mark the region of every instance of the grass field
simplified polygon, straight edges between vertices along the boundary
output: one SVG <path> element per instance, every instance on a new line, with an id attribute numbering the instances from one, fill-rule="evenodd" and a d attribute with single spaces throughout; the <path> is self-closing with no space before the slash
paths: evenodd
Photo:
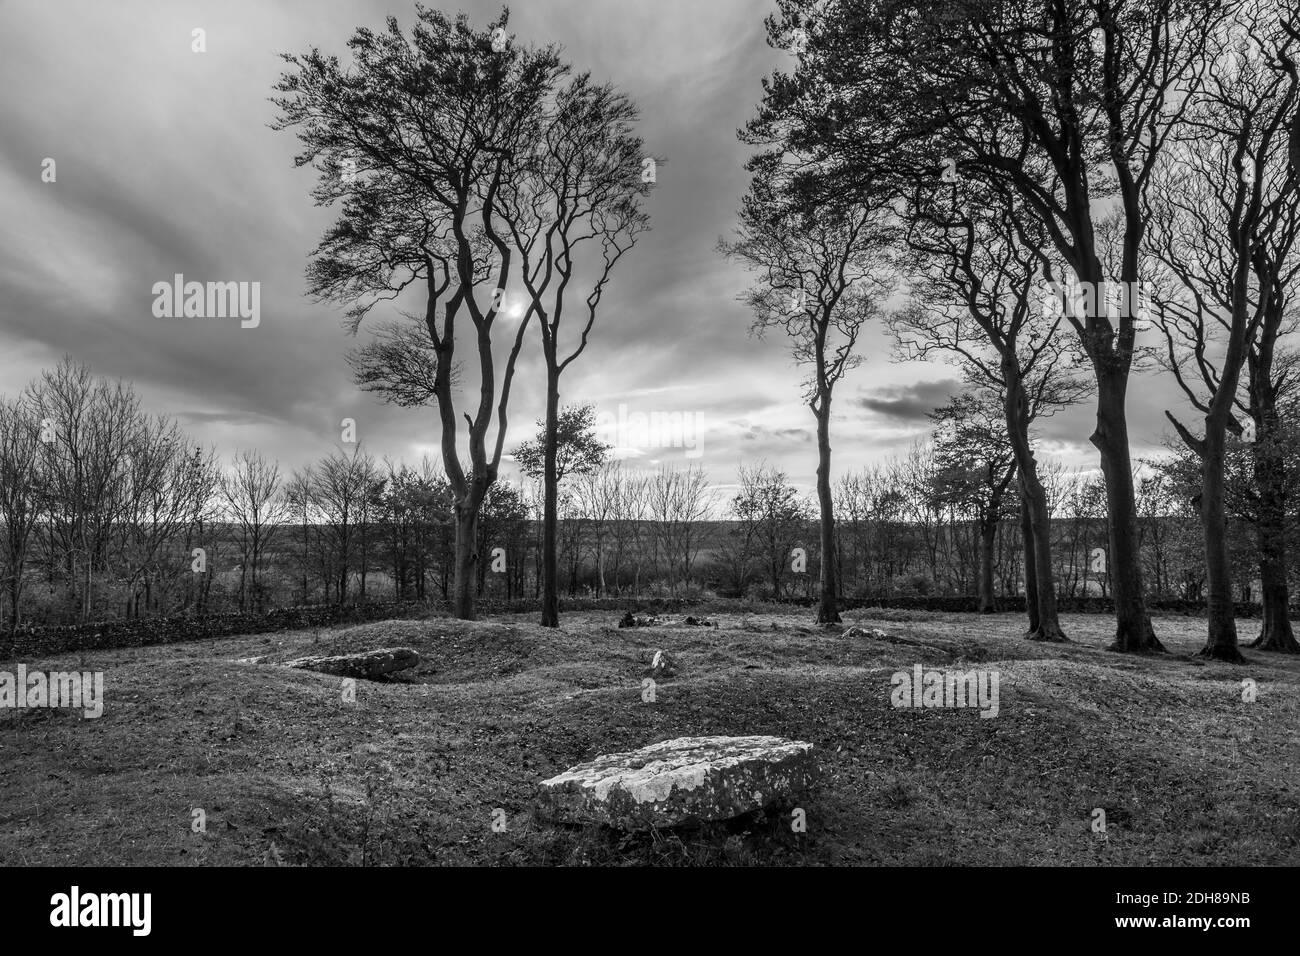
<path id="1" fill-rule="evenodd" d="M 433 618 L 24 661 L 30 669 L 104 671 L 105 710 L 97 721 L 66 710 L 0 710 L 0 863 L 181 865 L 532 864 L 1079 864 L 1296 864 L 1300 859 L 1300 660 L 1248 650 L 1244 668 L 1195 660 L 1205 624 L 1186 618 L 1157 619 L 1155 629 L 1171 654 L 1138 659 L 1104 651 L 1113 623 L 1102 616 L 1067 616 L 1068 646 L 1026 643 L 1020 616 L 879 612 L 845 615 L 912 644 L 826 632 L 789 613 L 717 613 L 718 628 L 616 628 L 617 612 L 568 613 L 559 632 L 540 629 L 532 617 L 473 623 Z M 565 828 L 536 820 L 531 808 L 538 781 L 595 755 L 697 734 L 773 734 L 811 741 L 818 755 L 822 783 L 805 803 L 807 833 L 793 833 L 787 817 L 759 816 L 692 831 L 627 836 L 595 828 Z M 890 702 L 890 676 L 915 665 L 999 673 L 1000 713 L 983 720 L 975 710 L 895 709 Z M 400 683 L 358 682 L 356 703 L 343 702 L 339 678 L 270 666 L 293 657 L 397 645 L 414 646 L 425 662 Z M 679 658 L 679 676 L 659 683 L 653 704 L 641 700 L 644 659 L 661 647 Z M 1106 839 L 1092 832 L 1094 809 L 1106 810 Z M 1258 682 L 1258 699 L 1243 701 L 1244 678 Z M 1258 622 L 1242 621 L 1242 641 L 1252 639 Z M 206 831 L 194 832 L 199 808 Z"/>

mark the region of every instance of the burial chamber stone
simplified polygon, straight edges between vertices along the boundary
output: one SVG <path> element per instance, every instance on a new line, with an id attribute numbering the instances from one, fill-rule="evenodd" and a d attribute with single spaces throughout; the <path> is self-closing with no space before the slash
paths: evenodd
<path id="1" fill-rule="evenodd" d="M 329 657 L 309 657 L 285 662 L 283 666 L 316 671 L 338 676 L 371 679 L 419 666 L 420 660 L 419 653 L 409 648 L 386 648 L 361 653 Z"/>
<path id="2" fill-rule="evenodd" d="M 542 782 L 538 802 L 541 817 L 565 823 L 602 824 L 624 830 L 642 830 L 729 819 L 770 805 L 791 806 L 810 788 L 816 775 L 811 743 L 770 736 L 679 737 L 634 751 L 603 755 Z"/>

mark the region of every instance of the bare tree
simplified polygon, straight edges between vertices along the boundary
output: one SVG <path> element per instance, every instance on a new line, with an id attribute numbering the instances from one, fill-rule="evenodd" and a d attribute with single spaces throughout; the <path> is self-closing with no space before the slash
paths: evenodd
<path id="1" fill-rule="evenodd" d="M 1295 401 L 1300 382 L 1300 354 L 1282 345 L 1283 336 L 1295 333 L 1298 323 L 1294 308 L 1294 283 L 1275 283 L 1274 290 L 1267 295 L 1263 317 L 1246 357 L 1248 376 L 1246 411 L 1255 436 L 1251 448 L 1253 471 L 1252 505 L 1248 514 L 1255 527 L 1261 582 L 1262 622 L 1260 635 L 1250 646 L 1285 653 L 1300 653 L 1290 618 L 1288 571 L 1288 536 L 1293 520 L 1290 507 L 1297 491 L 1290 463 L 1294 454 L 1297 419 Z"/>
<path id="2" fill-rule="evenodd" d="M 896 516 L 905 517 L 921 540 L 931 584 L 937 584 L 939 580 L 939 556 L 943 538 L 942 517 L 943 504 L 936 492 L 941 476 L 942 468 L 937 456 L 934 442 L 930 440 L 913 441 L 905 456 L 895 463 L 888 480 L 894 487 L 887 506 Z"/>
<path id="3" fill-rule="evenodd" d="M 123 509 L 122 487 L 128 443 L 139 421 L 139 399 L 127 384 L 93 378 L 90 369 L 65 357 L 54 370 L 47 370 L 27 389 L 27 399 L 41 427 L 41 465 L 48 544 L 66 576 L 70 594 L 81 620 L 90 620 L 94 605 L 94 574 L 107 568 L 110 558 L 110 534 Z"/>
<path id="4" fill-rule="evenodd" d="M 265 551 L 282 524 L 290 515 L 290 502 L 283 493 L 283 484 L 278 463 L 266 460 L 261 454 L 253 451 L 245 451 L 236 455 L 232 469 L 222 476 L 221 491 L 235 526 L 241 557 L 239 604 L 241 611 L 245 608 L 249 584 L 259 611 L 262 607 L 263 597 L 258 578 L 259 567 Z"/>
<path id="5" fill-rule="evenodd" d="M 891 276 L 882 269 L 882 253 L 889 235 L 882 211 L 866 205 L 801 211 L 789 201 L 789 174 L 784 164 L 770 162 L 757 165 L 750 190 L 743 201 L 737 240 L 719 244 L 722 252 L 744 263 L 757 277 L 757 283 L 742 296 L 754 315 L 751 334 L 779 328 L 787 334 L 796 364 L 808 369 L 803 398 L 813 412 L 817 424 L 820 561 L 820 598 L 816 622 L 826 624 L 839 622 L 835 563 L 834 497 L 832 492 L 830 426 L 834 388 L 848 372 L 862 363 L 855 349 L 863 325 L 881 314 L 880 301 L 888 292 Z"/>
<path id="6" fill-rule="evenodd" d="M 12 631 L 21 623 L 25 572 L 33 533 L 40 515 L 40 425 L 25 402 L 0 400 L 0 521 L 4 524 L 3 549 L 3 568 L 9 605 L 9 623 Z"/>
<path id="7" fill-rule="evenodd" d="M 521 176 L 502 184 L 501 201 L 527 299 L 527 316 L 537 316 L 546 371 L 545 439 L 543 449 L 542 627 L 558 627 L 557 542 L 560 430 L 559 384 L 562 373 L 584 352 L 614 268 L 648 227 L 648 218 L 639 205 L 652 180 L 642 177 L 643 142 L 631 130 L 639 116 L 633 103 L 610 84 L 597 85 L 584 72 L 556 90 Z M 583 296 L 577 306 L 579 332 L 567 347 L 561 341 L 566 306 L 574 296 Z"/>
<path id="8" fill-rule="evenodd" d="M 774 601 L 781 599 L 781 584 L 792 564 L 792 554 L 801 537 L 807 516 L 807 508 L 785 473 L 762 462 L 752 466 L 740 466 L 738 473 L 740 492 L 731 500 L 730 511 L 740 523 L 740 535 L 746 546 L 741 556 L 748 562 L 756 560 L 766 574 Z"/>
<path id="9" fill-rule="evenodd" d="M 927 162 L 935 178 L 946 172 L 993 186 L 996 194 L 1013 196 L 1036 217 L 1055 252 L 1086 287 L 1097 291 L 1107 280 L 1097 245 L 1094 218 L 1103 198 L 1114 200 L 1124 220 L 1118 281 L 1127 285 L 1140 281 L 1146 226 L 1142 199 L 1156 163 L 1206 72 L 1206 45 L 1231 6 L 1223 0 L 1065 0 L 1061 2 L 954 0 L 939 17 L 911 0 L 865 0 L 819 7 L 806 0 L 784 0 L 768 28 L 773 40 L 808 24 L 808 43 L 794 74 L 773 77 L 766 109 L 755 122 L 759 133 L 784 124 L 795 146 L 815 157 L 796 184 L 812 202 L 856 202 L 913 177 Z M 1099 452 L 1107 490 L 1110 554 L 1116 613 L 1115 650 L 1143 652 L 1160 648 L 1146 611 L 1137 541 L 1137 521 L 1125 404 L 1134 351 L 1134 315 L 1106 315 L 1095 308 L 1071 322 L 1097 382 L 1097 419 L 1091 440 Z"/>
<path id="10" fill-rule="evenodd" d="M 1057 610 L 1047 497 L 1039 477 L 1030 434 L 1034 422 L 1082 399 L 1087 388 L 1071 367 L 1068 349 L 1058 334 L 1065 312 L 1038 307 L 1035 279 L 1040 270 L 1050 276 L 1050 259 L 1042 252 L 1042 239 L 1034 219 L 1018 210 L 1010 196 L 993 202 L 979 185 L 962 183 L 936 187 L 922 180 L 914 184 L 907 211 L 911 217 L 906 236 L 911 253 L 904 261 L 913 303 L 890 316 L 890 326 L 903 359 L 924 359 L 939 355 L 953 359 L 977 387 L 991 388 L 1002 401 L 1006 438 L 1013 453 L 1023 499 L 1026 602 L 1030 640 L 1065 641 Z"/>
<path id="11" fill-rule="evenodd" d="M 635 528 L 644 515 L 644 495 L 637 493 L 637 485 L 643 482 L 643 478 L 631 472 L 619 461 L 612 461 L 578 475 L 574 491 L 578 506 L 590 525 L 591 548 L 596 572 L 597 594 L 608 594 L 611 577 L 616 590 L 620 585 L 623 562 L 628 553 Z"/>
<path id="12" fill-rule="evenodd" d="M 516 361 L 532 309 L 522 315 L 503 369 L 498 367 L 491 338 L 514 260 L 506 193 L 524 175 L 542 137 L 545 105 L 565 69 L 553 47 L 537 49 L 494 43 L 494 32 L 506 26 L 507 14 L 477 32 L 462 14 L 453 22 L 440 12 L 420 7 L 409 38 L 391 16 L 382 35 L 359 28 L 349 44 L 354 59 L 349 69 L 315 49 L 304 55 L 283 57 L 291 67 L 277 84 L 278 129 L 295 128 L 305 147 L 295 163 L 316 165 L 321 175 L 315 193 L 318 204 L 344 203 L 342 217 L 318 250 L 311 275 L 313 292 L 323 298 L 350 302 L 353 330 L 376 303 L 391 300 L 409 286 L 426 291 L 424 320 L 436 362 L 433 387 L 440 423 L 443 466 L 453 493 L 456 518 L 454 614 L 472 620 L 479 559 L 477 524 L 480 507 L 498 472 L 506 432 L 509 395 Z M 456 365 L 456 321 L 462 310 L 469 315 L 478 384 L 478 402 L 463 417 L 467 427 L 468 471 L 458 451 L 459 416 L 451 384 Z M 489 281 L 494 290 L 485 306 L 480 287 Z M 488 447 L 495 409 L 496 435 Z"/>
<path id="13" fill-rule="evenodd" d="M 699 524 L 712 510 L 712 491 L 701 466 L 694 464 L 681 469 L 666 464 L 650 474 L 647 487 L 647 513 L 651 522 L 652 538 L 656 548 L 664 554 L 666 580 L 671 593 L 676 593 L 678 581 L 689 587 L 694 563 L 699 551 L 701 530 Z"/>
<path id="14" fill-rule="evenodd" d="M 1017 459 L 1008 440 L 1002 399 L 994 390 L 977 386 L 973 391 L 954 398 L 946 405 L 932 412 L 930 418 L 941 427 L 935 441 L 939 470 L 935 497 L 948 501 L 970 517 L 978 536 L 978 610 L 984 614 L 996 611 L 994 595 L 995 548 L 999 526 L 1010 516 L 1007 492 L 1016 476 Z"/>
<path id="15" fill-rule="evenodd" d="M 335 452 L 316 464 L 311 496 L 320 511 L 333 559 L 333 588 L 338 604 L 346 604 L 358 539 L 366 509 L 365 501 L 374 479 L 374 460 L 358 445 L 350 456 Z"/>
<path id="16" fill-rule="evenodd" d="M 166 552 L 183 528 L 194 520 L 195 509 L 196 477 L 192 454 L 197 453 L 202 461 L 202 449 L 192 448 L 176 423 L 162 416 L 140 418 L 127 439 L 127 452 L 122 461 L 122 501 L 120 517 L 120 553 L 126 565 L 127 615 L 139 617 L 142 598 L 147 611 L 154 599 L 155 583 L 163 574 Z"/>
<path id="17" fill-rule="evenodd" d="M 623 593 L 626 568 L 631 565 L 630 580 L 633 594 L 639 594 L 643 561 L 643 545 L 647 537 L 646 520 L 648 512 L 650 474 L 625 467 L 622 462 L 614 461 L 587 476 L 580 485 L 588 513 L 593 519 L 596 528 L 608 526 L 608 547 L 598 531 L 596 540 L 597 564 L 602 593 L 609 587 L 608 581 L 611 577 L 617 593 Z"/>
<path id="18" fill-rule="evenodd" d="M 1147 199 L 1152 247 L 1167 281 L 1154 282 L 1155 311 L 1166 341 L 1165 363 L 1194 409 L 1204 416 L 1202 435 L 1196 435 L 1171 412 L 1165 414 L 1201 463 L 1201 487 L 1197 502 L 1204 529 L 1209 634 L 1201 656 L 1239 663 L 1226 527 L 1225 457 L 1228 430 L 1241 431 L 1235 414 L 1243 364 L 1263 322 L 1266 301 L 1294 275 L 1297 266 L 1286 262 L 1295 233 L 1295 207 L 1300 198 L 1300 181 L 1283 154 L 1300 91 L 1291 58 L 1295 41 L 1276 23 L 1277 5 L 1246 3 L 1216 34 L 1209 77 L 1196 91 L 1175 140 L 1156 169 Z"/>
<path id="19" fill-rule="evenodd" d="M 310 538 L 314 507 L 313 490 L 315 483 L 315 468 L 310 464 L 301 469 L 295 470 L 284 484 L 282 493 L 287 516 L 291 516 L 295 522 L 300 536 L 299 564 L 300 578 L 300 601 L 305 604 L 309 599 L 308 571 L 311 551 Z"/>

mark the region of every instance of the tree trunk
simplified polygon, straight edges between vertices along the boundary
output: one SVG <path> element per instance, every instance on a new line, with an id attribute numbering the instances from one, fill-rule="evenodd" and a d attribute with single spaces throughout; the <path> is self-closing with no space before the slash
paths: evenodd
<path id="1" fill-rule="evenodd" d="M 1037 596 L 1038 626 L 1030 635 L 1030 639 L 1064 643 L 1068 638 L 1060 624 L 1051 548 L 1051 520 L 1046 491 L 1038 478 L 1035 459 L 1030 455 L 1028 460 L 1031 470 L 1026 478 L 1026 472 L 1021 471 L 1022 480 L 1026 481 L 1029 515 L 1034 543 L 1035 579 Z"/>
<path id="2" fill-rule="evenodd" d="M 362 527 L 361 546 L 361 556 L 359 589 L 361 602 L 365 603 L 366 599 L 368 566 L 368 542 L 364 523 Z"/>
<path id="3" fill-rule="evenodd" d="M 548 385 L 546 410 L 544 460 L 543 552 L 543 587 L 541 627 L 558 627 L 558 564 L 557 541 L 558 500 L 557 449 L 559 403 L 558 384 L 558 372 L 548 363 Z"/>
<path id="4" fill-rule="evenodd" d="M 1038 476 L 1037 465 L 1029 440 L 1028 400 L 1016 366 L 1009 360 L 1002 363 L 1007 384 L 1004 402 L 1004 409 L 1022 494 L 1022 533 L 1027 524 L 1031 544 L 1026 550 L 1026 603 L 1030 602 L 1030 564 L 1032 555 L 1035 613 L 1030 613 L 1029 639 L 1053 642 L 1064 642 L 1069 640 L 1060 625 L 1051 548 L 1051 523 L 1046 492 Z"/>
<path id="5" fill-rule="evenodd" d="M 1145 604 L 1137 534 L 1137 516 L 1125 410 L 1127 375 L 1098 370 L 1097 425 L 1090 440 L 1099 451 L 1107 496 L 1109 549 L 1107 570 L 1116 613 L 1116 637 L 1109 649 L 1122 652 L 1147 653 L 1166 650 L 1155 636 Z"/>
<path id="6" fill-rule="evenodd" d="M 1200 444 L 1202 475 L 1200 509 L 1204 533 L 1207 585 L 1207 641 L 1199 656 L 1235 663 L 1245 663 L 1238 646 L 1227 534 L 1225 467 L 1227 426 L 1232 414 L 1245 353 L 1244 343 L 1248 318 L 1246 261 L 1249 243 L 1245 242 L 1236 252 L 1239 256 L 1234 282 L 1232 327 L 1218 382 L 1204 419 L 1205 436 Z M 1185 440 L 1190 437 L 1180 428 Z"/>
<path id="7" fill-rule="evenodd" d="M 1286 575 L 1285 542 L 1281 535 L 1272 529 L 1260 526 L 1259 535 L 1262 612 L 1262 623 L 1260 635 L 1250 646 L 1260 649 L 1300 655 L 1300 645 L 1295 638 L 1289 616 L 1289 590 Z"/>
<path id="8" fill-rule="evenodd" d="M 13 570 L 9 583 L 10 601 L 10 630 L 11 636 L 15 633 L 20 623 L 21 617 L 20 608 L 22 584 L 22 565 L 18 562 L 11 562 Z"/>
<path id="9" fill-rule="evenodd" d="M 1272 426 L 1277 417 L 1271 413 L 1256 421 L 1257 434 L 1254 450 L 1254 472 L 1260 498 L 1256 527 L 1256 536 L 1260 559 L 1262 622 L 1260 635 L 1250 646 L 1265 650 L 1296 654 L 1300 652 L 1289 617 L 1289 589 L 1287 577 L 1287 520 L 1284 484 L 1286 480 L 1281 448 Z"/>
<path id="10" fill-rule="evenodd" d="M 835 550 L 833 500 L 830 476 L 831 450 L 829 439 L 829 428 L 831 396 L 828 391 L 822 394 L 818 407 L 814 409 L 817 419 L 817 431 L 819 462 L 817 472 L 817 491 L 819 506 L 819 521 L 821 558 L 820 567 L 820 599 L 817 617 L 817 624 L 839 623 L 841 619 L 837 606 L 836 577 L 835 568 L 837 555 Z"/>
<path id="11" fill-rule="evenodd" d="M 1025 607 L 1028 619 L 1027 635 L 1031 636 L 1038 631 L 1041 623 L 1038 602 L 1038 586 L 1036 568 L 1034 531 L 1030 511 L 1028 497 L 1022 485 L 1020 491 L 1020 526 L 1023 552 L 1022 563 L 1024 575 Z"/>
<path id="12" fill-rule="evenodd" d="M 987 517 L 980 522 L 979 533 L 978 604 L 978 613 L 994 613 L 996 609 L 994 598 L 994 553 L 998 525 L 995 518 Z"/>
<path id="13" fill-rule="evenodd" d="M 453 615 L 461 620 L 475 620 L 475 585 L 479 560 L 477 537 L 479 506 L 481 495 L 477 490 L 478 482 L 476 481 L 467 500 L 455 502 L 456 525 L 453 592 Z"/>
<path id="14" fill-rule="evenodd" d="M 1213 411 L 1217 401 L 1212 406 L 1212 413 L 1206 416 L 1200 509 L 1203 526 L 1207 584 L 1206 589 L 1208 629 L 1207 642 L 1199 656 L 1236 663 L 1245 662 L 1238 648 L 1231 580 L 1231 567 L 1228 553 L 1224 471 L 1225 463 L 1226 421 Z"/>
<path id="15" fill-rule="evenodd" d="M 302 573 L 301 583 L 302 589 L 302 603 L 307 604 L 309 599 L 308 590 L 308 585 L 307 562 L 309 550 L 308 526 L 304 516 L 304 522 L 302 526 L 303 532 L 303 556 L 301 569 Z"/>

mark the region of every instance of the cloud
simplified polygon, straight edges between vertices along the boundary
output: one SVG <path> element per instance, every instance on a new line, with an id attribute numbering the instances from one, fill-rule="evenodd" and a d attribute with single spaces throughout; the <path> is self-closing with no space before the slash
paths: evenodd
<path id="1" fill-rule="evenodd" d="M 966 387 L 961 381 L 953 378 L 946 378 L 941 380 L 889 386 L 875 389 L 871 394 L 860 396 L 855 400 L 855 404 L 887 419 L 904 422 L 926 422 L 928 413 L 945 404 L 953 395 L 962 392 Z"/>
<path id="2" fill-rule="evenodd" d="M 343 334 L 341 309 L 304 298 L 307 257 L 335 215 L 311 203 L 311 173 L 292 164 L 299 145 L 291 134 L 271 130 L 271 88 L 284 65 L 274 54 L 311 48 L 347 57 L 346 42 L 358 26 L 381 28 L 388 13 L 410 28 L 411 0 L 318 0 L 308 18 L 290 4 L 161 4 L 132 0 L 110 5 L 93 0 L 3 0 L 5 27 L 0 38 L 0 173 L 7 218 L 0 232 L 0 383 L 10 396 L 67 352 L 100 375 L 132 381 L 148 411 L 177 415 L 194 440 L 229 454 L 255 446 L 290 470 L 337 449 L 341 419 L 355 418 L 367 452 L 411 460 L 440 453 L 434 410 L 394 408 L 355 388 L 344 354 L 359 343 Z M 755 277 L 714 250 L 718 236 L 732 234 L 751 152 L 734 135 L 754 114 L 764 74 L 790 65 L 789 53 L 767 47 L 762 12 L 750 1 L 539 0 L 513 9 L 510 27 L 520 43 L 560 43 L 575 66 L 618 85 L 639 105 L 646 151 L 666 159 L 647 204 L 652 226 L 616 270 L 585 353 L 566 370 L 560 385 L 563 403 L 594 402 L 598 412 L 683 412 L 701 416 L 701 462 L 716 485 L 733 482 L 737 463 L 764 458 L 798 482 L 811 483 L 817 466 L 813 422 L 785 336 L 749 337 L 751 314 L 737 297 Z M 926 413 L 963 389 L 951 365 L 891 362 L 888 332 L 873 323 L 858 342 L 866 363 L 839 387 L 832 424 L 835 477 L 892 456 L 929 428 Z M 152 285 L 179 273 L 198 281 L 260 281 L 263 322 L 254 330 L 232 323 L 156 319 L 151 315 Z M 1185 408 L 1168 376 L 1144 376 L 1129 389 L 1134 457 L 1159 444 L 1164 410 Z M 545 410 L 545 375 L 531 331 L 514 378 L 505 448 L 514 449 Z M 1073 464 L 1095 464 L 1091 402 L 1042 424 L 1042 437 Z M 502 0 L 458 0 L 476 25 L 497 16 Z M 207 29 L 208 53 L 191 52 L 191 29 Z M 41 182 L 45 157 L 57 159 L 57 182 Z M 565 351 L 577 342 L 572 324 L 561 334 Z M 477 397 L 467 381 L 457 411 Z M 376 321 L 398 318 L 395 308 L 376 311 Z"/>
<path id="3" fill-rule="evenodd" d="M 233 411 L 208 412 L 192 411 L 182 411 L 174 414 L 178 421 L 186 425 L 224 424 L 229 425 L 255 425 L 272 424 L 274 420 L 262 414 Z"/>
<path id="4" fill-rule="evenodd" d="M 810 443 L 814 437 L 811 424 L 808 428 L 771 428 L 760 424 L 744 426 L 744 430 L 741 435 L 741 440 L 748 442 L 792 441 L 803 443 Z"/>

